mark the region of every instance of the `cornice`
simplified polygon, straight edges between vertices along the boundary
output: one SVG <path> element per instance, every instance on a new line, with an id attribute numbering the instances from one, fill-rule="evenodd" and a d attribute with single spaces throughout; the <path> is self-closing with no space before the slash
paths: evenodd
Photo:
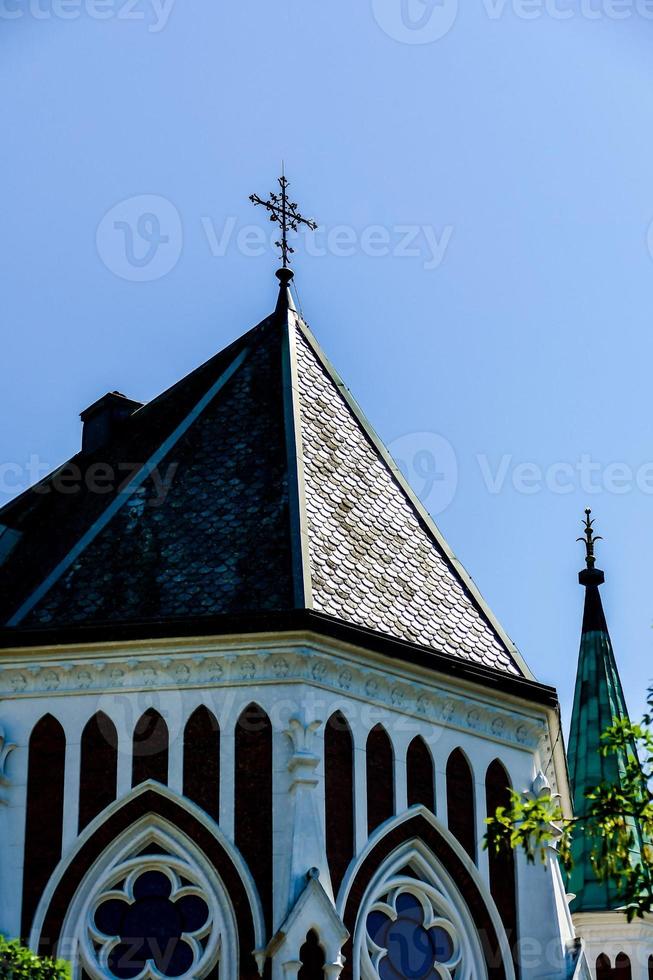
<path id="1" fill-rule="evenodd" d="M 82 652 L 77 648 L 56 648 L 17 652 L 0 663 L 0 700 L 152 691 L 217 690 L 243 687 L 306 684 L 387 710 L 467 732 L 531 752 L 539 748 L 545 754 L 549 741 L 545 710 L 522 710 L 501 702 L 497 696 L 459 686 L 403 664 L 393 665 L 379 655 L 355 653 L 335 644 L 302 640 L 281 640 L 267 642 L 183 641 L 179 643 L 115 644 Z"/>

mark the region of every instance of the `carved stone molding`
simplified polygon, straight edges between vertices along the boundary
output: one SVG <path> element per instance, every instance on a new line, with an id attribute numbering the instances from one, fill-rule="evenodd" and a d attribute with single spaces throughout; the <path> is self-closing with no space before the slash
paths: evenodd
<path id="1" fill-rule="evenodd" d="M 320 761 L 319 756 L 312 752 L 315 734 L 324 723 L 319 719 L 308 723 L 298 716 L 294 716 L 289 719 L 288 728 L 285 733 L 290 739 L 293 745 L 293 753 L 289 761 L 288 767 L 293 779 L 292 786 L 293 791 L 301 784 L 311 787 L 317 785 L 317 780 L 314 774 Z"/>
<path id="2" fill-rule="evenodd" d="M 0 726 L 0 805 L 7 805 L 8 801 L 1 789 L 9 786 L 10 782 L 6 775 L 6 767 L 9 756 L 14 749 L 16 749 L 16 745 L 7 741 L 4 730 Z"/>
<path id="3" fill-rule="evenodd" d="M 289 645 L 283 648 L 240 648 L 223 651 L 190 649 L 162 654 L 148 650 L 131 655 L 64 661 L 27 662 L 0 667 L 0 697 L 16 698 L 167 690 L 232 688 L 252 685 L 309 684 L 361 702 L 382 706 L 400 714 L 465 731 L 528 750 L 542 749 L 548 730 L 543 718 L 531 717 L 518 711 L 485 702 L 476 696 L 446 691 L 435 682 L 398 676 L 374 664 L 369 664 L 331 650 L 314 649 L 303 645 Z"/>

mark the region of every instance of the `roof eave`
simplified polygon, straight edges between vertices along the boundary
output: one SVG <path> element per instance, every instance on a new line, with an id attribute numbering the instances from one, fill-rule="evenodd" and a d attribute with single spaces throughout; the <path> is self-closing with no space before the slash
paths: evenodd
<path id="1" fill-rule="evenodd" d="M 125 642 L 138 640 L 173 639 L 197 637 L 309 632 L 370 650 L 395 660 L 409 664 L 548 708 L 558 708 L 557 690 L 530 679 L 503 672 L 426 647 L 408 642 L 307 609 L 295 609 L 278 612 L 264 612 L 173 620 L 162 620 L 37 629 L 9 628 L 0 629 L 0 651 L 34 649 L 56 646 L 87 646 L 93 643 Z"/>

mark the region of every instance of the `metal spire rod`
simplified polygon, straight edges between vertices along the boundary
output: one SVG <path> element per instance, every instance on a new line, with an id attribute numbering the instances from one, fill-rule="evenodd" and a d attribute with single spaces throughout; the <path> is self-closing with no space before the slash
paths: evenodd
<path id="1" fill-rule="evenodd" d="M 282 171 L 282 175 L 278 180 L 281 191 L 280 193 L 271 192 L 269 200 L 264 200 L 259 195 L 251 194 L 249 200 L 255 205 L 264 207 L 269 213 L 271 221 L 277 223 L 281 226 L 281 239 L 274 244 L 281 250 L 281 257 L 284 270 L 289 270 L 290 256 L 295 253 L 288 241 L 288 235 L 289 231 L 297 232 L 301 225 L 314 231 L 318 226 L 314 220 L 305 218 L 299 211 L 297 203 L 289 200 L 288 193 L 289 182 Z"/>
<path id="2" fill-rule="evenodd" d="M 594 534 L 593 526 L 595 522 L 591 517 L 592 512 L 590 508 L 586 508 L 585 513 L 586 517 L 583 523 L 585 528 L 583 537 L 580 537 L 576 540 L 584 543 L 586 547 L 586 560 L 587 568 L 591 570 L 595 568 L 596 560 L 594 546 L 597 541 L 603 540 L 603 538 Z"/>

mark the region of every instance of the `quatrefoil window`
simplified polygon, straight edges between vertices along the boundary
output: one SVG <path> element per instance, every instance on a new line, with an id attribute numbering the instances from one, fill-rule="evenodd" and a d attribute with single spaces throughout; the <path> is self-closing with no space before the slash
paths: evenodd
<path id="1" fill-rule="evenodd" d="M 147 977 L 174 978 L 191 975 L 194 967 L 203 956 L 206 938 L 212 926 L 209 906 L 196 887 L 186 882 L 171 868 L 159 867 L 139 871 L 100 897 L 93 916 L 95 941 L 100 947 L 100 962 L 116 980 L 140 980 Z"/>
<path id="2" fill-rule="evenodd" d="M 389 897 L 386 902 L 376 903 L 367 917 L 367 931 L 378 977 L 382 980 L 442 980 L 455 977 L 455 967 L 459 961 L 460 955 L 452 926 L 449 922 L 434 916 L 431 904 L 424 897 L 402 890 Z"/>

